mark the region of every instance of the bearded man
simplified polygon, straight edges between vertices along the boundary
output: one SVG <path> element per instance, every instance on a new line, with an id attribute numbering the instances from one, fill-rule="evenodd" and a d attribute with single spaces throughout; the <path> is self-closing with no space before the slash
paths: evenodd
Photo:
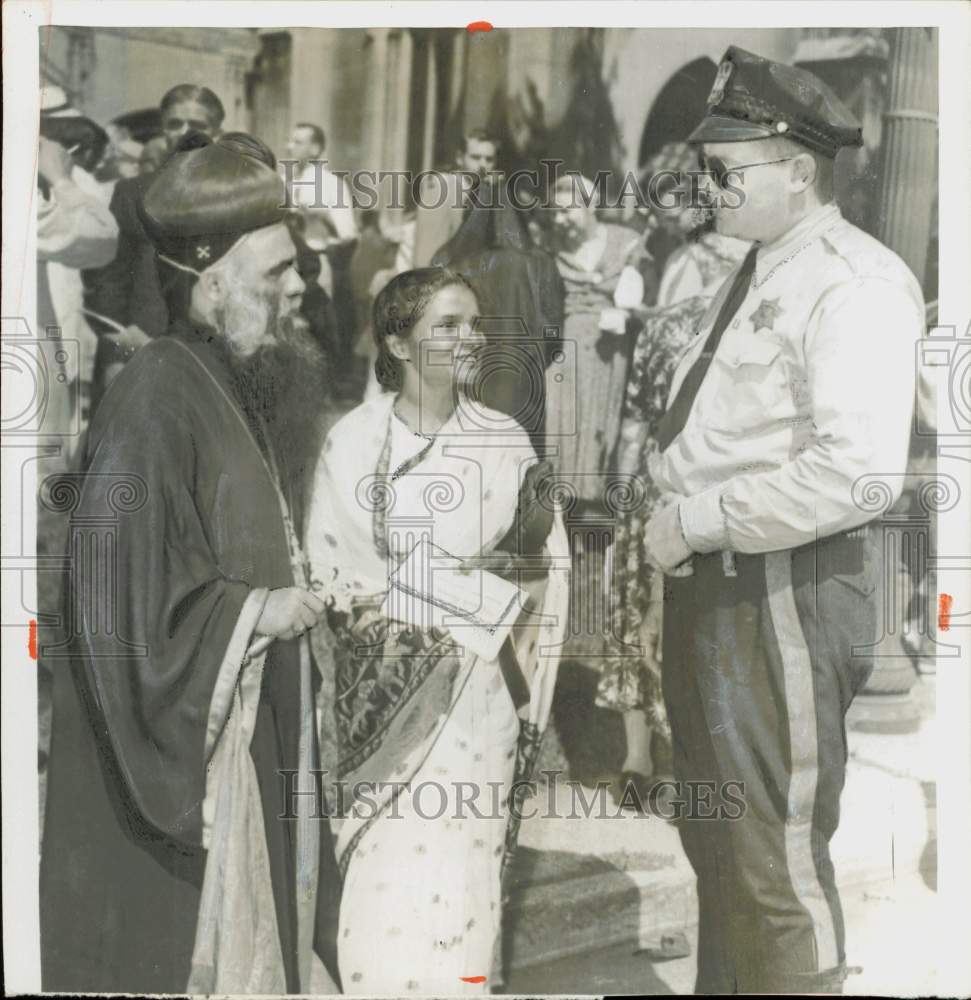
<path id="1" fill-rule="evenodd" d="M 293 432 L 283 401 L 307 403 L 322 392 L 316 356 L 297 313 L 304 285 L 294 269 L 295 248 L 283 219 L 284 183 L 258 159 L 201 137 L 194 148 L 174 153 L 146 193 L 141 213 L 158 252 L 160 276 L 172 322 L 167 336 L 145 345 L 112 385 L 91 425 L 74 526 L 116 518 L 103 567 L 75 568 L 67 606 L 78 609 L 70 658 L 56 675 L 48 809 L 40 872 L 43 989 L 68 992 L 300 992 L 333 990 L 338 878 L 327 824 L 306 792 L 317 757 L 308 631 L 324 607 L 306 588 L 275 444 Z"/>

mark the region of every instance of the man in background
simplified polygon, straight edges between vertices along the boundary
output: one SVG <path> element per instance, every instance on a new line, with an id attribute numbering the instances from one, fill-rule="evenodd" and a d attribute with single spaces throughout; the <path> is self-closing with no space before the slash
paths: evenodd
<path id="1" fill-rule="evenodd" d="M 355 240 L 358 233 L 348 181 L 327 168 L 327 161 L 323 159 L 326 147 L 326 134 L 319 125 L 304 122 L 295 125 L 288 146 L 288 151 L 295 163 L 281 163 L 290 192 L 288 203 L 292 204 L 304 222 L 304 237 L 309 246 L 322 253 L 329 244 Z"/>
<path id="2" fill-rule="evenodd" d="M 496 170 L 499 147 L 498 140 L 489 134 L 486 130 L 477 128 L 471 130 L 464 136 L 462 148 L 458 153 L 456 160 L 457 171 L 478 175 L 479 179 L 483 179 Z"/>
<path id="3" fill-rule="evenodd" d="M 336 321 L 336 337 L 333 342 L 331 358 L 335 392 L 343 396 L 355 396 L 359 388 L 352 372 L 351 347 L 355 329 L 354 296 L 350 272 L 350 263 L 359 234 L 350 189 L 346 179 L 329 169 L 325 158 L 326 136 L 322 126 L 302 121 L 294 127 L 288 146 L 291 161 L 281 161 L 280 166 L 287 185 L 287 204 L 292 207 L 298 224 L 297 229 L 305 242 L 320 257 L 319 283 L 330 299 Z"/>
<path id="4" fill-rule="evenodd" d="M 84 272 L 85 304 L 92 327 L 99 338 L 92 393 L 92 411 L 107 387 L 133 353 L 150 339 L 160 336 L 167 330 L 169 317 L 159 281 L 154 249 L 144 230 L 137 207 L 153 177 L 149 174 L 119 179 L 109 205 L 119 227 L 118 251 L 114 259 L 106 266 Z M 182 136 L 191 130 L 217 137 L 224 119 L 224 109 L 218 97 L 208 88 L 191 84 L 179 84 L 168 91 L 160 102 L 163 136 L 169 153 Z"/>
<path id="5" fill-rule="evenodd" d="M 412 266 L 419 267 L 428 266 L 433 256 L 459 229 L 471 204 L 471 196 L 485 178 L 496 171 L 500 148 L 498 140 L 483 129 L 475 128 L 464 134 L 461 148 L 456 152 L 454 164 L 449 168 L 423 177 L 417 196 L 415 244 Z"/>

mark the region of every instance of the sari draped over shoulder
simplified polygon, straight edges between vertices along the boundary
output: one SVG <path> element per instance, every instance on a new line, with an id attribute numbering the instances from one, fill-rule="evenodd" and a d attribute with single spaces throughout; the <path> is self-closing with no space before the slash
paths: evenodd
<path id="1" fill-rule="evenodd" d="M 546 725 L 565 622 L 569 566 L 564 532 L 557 514 L 544 548 L 550 569 L 516 579 L 525 596 L 503 656 L 488 662 L 461 645 L 461 631 L 391 622 L 383 610 L 390 575 L 423 538 L 462 560 L 486 555 L 507 541 L 520 513 L 520 487 L 537 460 L 528 435 L 510 418 L 491 410 L 459 408 L 433 438 L 414 433 L 395 416 L 390 393 L 365 402 L 336 424 L 327 439 L 317 472 L 306 541 L 312 587 L 327 601 L 333 642 L 331 702 L 325 705 L 321 740 L 330 738 L 339 781 L 333 790 L 337 857 L 345 881 L 338 955 L 345 990 L 350 992 L 451 993 L 482 989 L 462 983 L 459 976 L 488 972 L 500 919 L 500 869 L 507 850 L 508 796 L 522 731 L 533 735 Z M 530 697 L 518 712 L 503 677 L 510 655 Z M 478 816 L 462 809 L 461 795 L 477 797 Z M 418 800 L 423 784 L 437 786 Z"/>

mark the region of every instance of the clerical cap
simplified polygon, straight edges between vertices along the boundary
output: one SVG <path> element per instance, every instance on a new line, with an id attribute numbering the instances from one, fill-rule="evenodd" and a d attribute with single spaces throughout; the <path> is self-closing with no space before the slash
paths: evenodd
<path id="1" fill-rule="evenodd" d="M 247 233 L 282 222 L 286 219 L 284 182 L 281 177 L 259 160 L 213 142 L 199 133 L 184 141 L 167 160 L 149 186 L 139 208 L 146 231 L 163 261 L 171 265 L 199 273 L 220 259 Z"/>
<path id="2" fill-rule="evenodd" d="M 708 100 L 707 114 L 687 139 L 691 143 L 744 141 L 779 136 L 790 138 L 815 151 L 833 157 L 841 147 L 863 145 L 862 127 L 842 101 L 827 85 L 807 70 L 766 59 L 732 45 L 723 56 Z"/>

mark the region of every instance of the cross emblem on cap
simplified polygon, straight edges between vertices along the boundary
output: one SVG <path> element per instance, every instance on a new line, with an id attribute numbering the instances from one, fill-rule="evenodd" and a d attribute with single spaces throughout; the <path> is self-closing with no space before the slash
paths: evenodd
<path id="1" fill-rule="evenodd" d="M 196 248 L 196 256 L 198 260 L 208 260 L 211 256 L 211 251 L 209 245 L 201 245 Z"/>

